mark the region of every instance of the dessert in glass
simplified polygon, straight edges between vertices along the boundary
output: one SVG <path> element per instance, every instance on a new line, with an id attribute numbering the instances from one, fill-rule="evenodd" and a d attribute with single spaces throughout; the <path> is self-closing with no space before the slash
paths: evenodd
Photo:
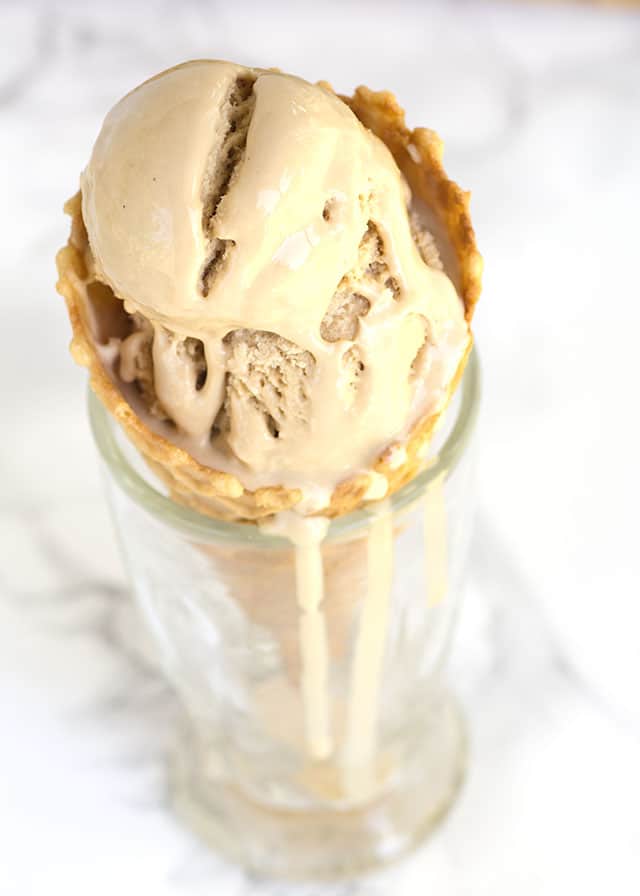
<path id="1" fill-rule="evenodd" d="M 132 91 L 108 113 L 75 197 L 66 204 L 73 223 L 68 244 L 58 255 L 59 291 L 65 296 L 73 329 L 72 355 L 91 372 L 90 416 L 131 586 L 186 714 L 171 767 L 175 807 L 211 844 L 257 871 L 291 877 L 328 877 L 372 866 L 401 854 L 433 826 L 454 798 L 464 767 L 464 729 L 441 675 L 459 599 L 469 530 L 472 462 L 469 448 L 478 401 L 478 377 L 469 322 L 479 295 L 482 265 L 469 215 L 469 197 L 445 176 L 440 138 L 425 128 L 409 131 L 394 96 L 360 87 L 350 98 L 284 73 L 201 59 L 165 71 Z"/>

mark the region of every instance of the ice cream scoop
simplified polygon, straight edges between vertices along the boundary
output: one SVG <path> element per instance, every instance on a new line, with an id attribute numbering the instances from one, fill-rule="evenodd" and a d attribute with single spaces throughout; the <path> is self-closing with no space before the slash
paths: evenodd
<path id="1" fill-rule="evenodd" d="M 472 241 L 456 259 L 455 239 L 438 242 L 431 232 L 449 225 L 405 177 L 389 149 L 328 86 L 313 85 L 293 76 L 214 61 L 196 61 L 168 70 L 132 91 L 108 114 L 81 182 L 85 243 L 80 249 L 91 281 L 106 285 L 113 295 L 96 300 L 79 277 L 72 285 L 81 294 L 77 316 L 87 325 L 80 341 L 99 364 L 129 410 L 123 410 L 139 443 L 156 444 L 150 460 L 163 469 L 175 496 L 217 514 L 254 517 L 291 505 L 306 513 L 322 510 L 337 513 L 399 485 L 403 479 L 387 457 L 390 449 L 408 442 L 443 410 L 470 346 L 469 316 L 472 289 L 465 295 L 465 274 L 480 263 Z M 449 207 L 466 224 L 463 194 L 453 195 Z M 405 152 L 408 164 L 420 167 L 420 150 L 412 143 Z M 447 273 L 446 263 L 447 252 L 456 262 Z"/>

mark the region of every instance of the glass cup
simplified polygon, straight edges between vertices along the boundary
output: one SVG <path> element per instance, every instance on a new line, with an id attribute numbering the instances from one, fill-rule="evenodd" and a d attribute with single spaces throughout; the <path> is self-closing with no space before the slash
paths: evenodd
<path id="1" fill-rule="evenodd" d="M 351 874 L 396 858 L 428 833 L 451 805 L 462 780 L 466 755 L 464 729 L 456 703 L 445 687 L 442 672 L 461 595 L 471 520 L 473 459 L 470 444 L 479 401 L 479 373 L 474 351 L 454 401 L 444 417 L 424 470 L 393 496 L 332 521 L 323 539 L 297 545 L 252 525 L 225 522 L 205 517 L 170 500 L 115 422 L 91 392 L 89 406 L 92 430 L 104 464 L 109 500 L 134 595 L 154 640 L 162 667 L 184 706 L 184 720 L 171 766 L 171 790 L 176 811 L 216 849 L 258 873 L 291 878 L 325 878 Z"/>

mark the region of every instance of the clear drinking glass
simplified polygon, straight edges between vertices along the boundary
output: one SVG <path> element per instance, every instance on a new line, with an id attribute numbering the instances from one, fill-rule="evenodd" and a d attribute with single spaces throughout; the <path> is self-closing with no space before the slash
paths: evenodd
<path id="1" fill-rule="evenodd" d="M 479 399 L 478 365 L 474 352 L 424 471 L 393 496 L 332 521 L 324 542 L 301 549 L 252 525 L 222 522 L 200 515 L 170 500 L 115 422 L 91 393 L 89 412 L 94 436 L 104 463 L 109 499 L 134 595 L 153 636 L 163 668 L 186 709 L 171 768 L 171 786 L 175 808 L 211 845 L 252 870 L 276 876 L 318 878 L 348 874 L 393 859 L 421 839 L 450 807 L 461 782 L 465 765 L 465 736 L 458 708 L 444 685 L 442 671 L 460 598 L 471 519 L 473 462 L 470 445 Z M 304 569 L 315 566 L 322 573 L 324 592 L 320 606 L 303 609 L 298 588 Z"/>

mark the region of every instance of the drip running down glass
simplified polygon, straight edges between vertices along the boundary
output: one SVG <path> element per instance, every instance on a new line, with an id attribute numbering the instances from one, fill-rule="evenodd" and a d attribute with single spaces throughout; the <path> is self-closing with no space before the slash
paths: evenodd
<path id="1" fill-rule="evenodd" d="M 89 411 L 94 436 L 104 463 L 109 499 L 134 594 L 155 642 L 160 662 L 183 704 L 185 720 L 172 765 L 171 782 L 174 808 L 210 845 L 256 872 L 289 878 L 324 878 L 345 875 L 394 859 L 426 835 L 451 805 L 463 778 L 466 740 L 458 711 L 444 684 L 442 673 L 462 588 L 471 519 L 473 462 L 470 444 L 479 402 L 478 362 L 474 351 L 455 399 L 447 413 L 424 471 L 394 495 L 318 527 L 318 536 L 295 543 L 251 525 L 222 522 L 198 514 L 170 500 L 102 405 L 90 394 Z"/>

